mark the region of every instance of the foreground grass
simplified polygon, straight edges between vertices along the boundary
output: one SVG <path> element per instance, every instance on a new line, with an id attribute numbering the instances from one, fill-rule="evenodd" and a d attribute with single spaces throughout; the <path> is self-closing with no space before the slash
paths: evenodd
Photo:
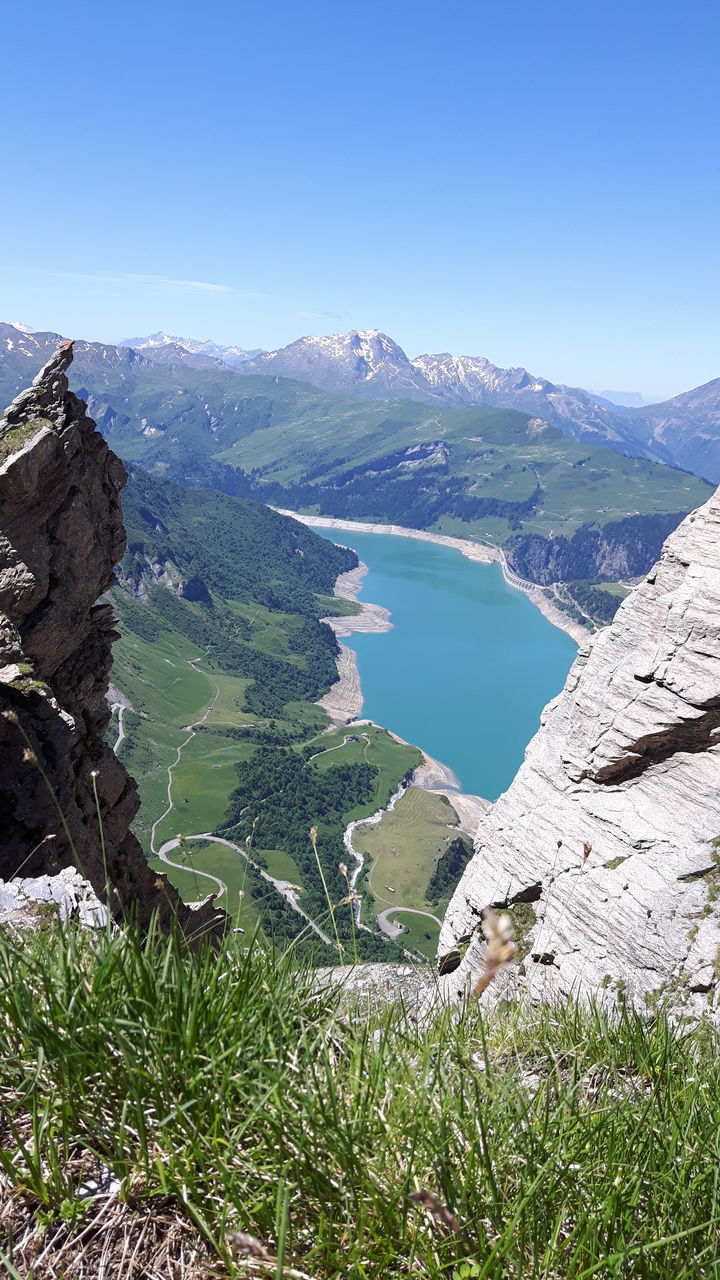
<path id="1" fill-rule="evenodd" d="M 6 1045 L 0 1068 L 0 1247 L 9 1275 L 28 1277 L 224 1277 L 253 1274 L 392 1280 L 402 1277 L 656 1278 L 682 1280 L 719 1274 L 720 1076 L 716 1037 L 709 1028 L 673 1029 L 663 1019 L 566 1007 L 483 1014 L 477 1003 L 459 1023 L 446 1012 L 422 1031 L 398 1014 L 351 1017 L 333 993 L 314 994 L 291 960 L 259 950 L 188 955 L 176 938 L 142 941 L 130 930 L 96 936 L 51 924 L 41 935 L 0 936 L 0 1030 Z M 251 1232 L 268 1257 L 243 1257 L 237 1232 Z M 93 1195 L 89 1177 L 116 1192 Z"/>

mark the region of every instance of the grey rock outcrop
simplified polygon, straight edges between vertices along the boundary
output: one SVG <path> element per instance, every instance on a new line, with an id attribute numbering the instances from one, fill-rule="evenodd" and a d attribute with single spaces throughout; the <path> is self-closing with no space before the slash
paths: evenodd
<path id="1" fill-rule="evenodd" d="M 0 843 L 0 878 L 37 877 L 75 865 L 103 901 L 107 884 L 111 885 L 109 907 L 115 919 L 131 912 L 145 925 L 155 909 L 165 923 L 174 913 L 188 932 L 219 930 L 225 917 L 208 903 L 196 913 L 184 906 L 167 880 L 150 869 L 130 826 L 139 805 L 135 783 L 102 739 L 110 716 L 107 699 L 114 621 L 111 605 L 98 600 L 114 581 L 114 568 L 126 548 L 119 496 L 126 479 L 125 470 L 86 414 L 86 405 L 68 390 L 66 371 L 72 359 L 72 343 L 63 343 L 28 389 L 19 395 L 0 420 Z"/>
<path id="2" fill-rule="evenodd" d="M 437 978 L 429 964 L 398 964 L 382 962 L 318 968 L 313 971 L 313 987 L 319 992 L 330 987 L 341 993 L 341 1005 L 355 1015 L 383 1012 L 395 1006 L 402 1006 L 410 1017 L 414 1019 L 422 1008 L 433 1003 L 437 986 Z"/>
<path id="3" fill-rule="evenodd" d="M 107 924 L 107 914 L 105 908 L 95 895 L 91 886 L 74 867 L 68 867 L 56 874 L 14 879 L 8 882 L 0 880 L 0 925 L 18 929 L 37 927 L 38 922 L 44 919 L 46 913 L 57 916 L 63 922 L 75 917 L 86 927 L 101 928 Z"/>
<path id="4" fill-rule="evenodd" d="M 577 657 L 561 695 L 548 705 L 514 782 L 479 825 L 473 856 L 449 905 L 440 938 L 441 964 L 461 963 L 441 981 L 446 997 L 461 996 L 483 963 L 484 944 L 477 926 L 484 907 L 507 906 L 515 917 L 522 961 L 492 991 L 496 997 L 528 993 L 531 998 L 623 991 L 640 1007 L 665 997 L 693 1014 L 720 1008 L 720 676 L 720 490 L 668 537 L 657 565 L 621 606 L 612 625 L 599 633 Z M 463 956 L 460 940 L 471 939 Z"/>

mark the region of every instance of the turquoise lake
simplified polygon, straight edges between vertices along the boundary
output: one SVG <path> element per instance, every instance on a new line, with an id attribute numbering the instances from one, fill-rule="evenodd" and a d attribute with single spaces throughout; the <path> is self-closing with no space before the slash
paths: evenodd
<path id="1" fill-rule="evenodd" d="M 418 746 L 454 771 L 464 792 L 494 799 L 509 785 L 538 726 L 541 709 L 561 688 L 578 649 L 570 637 L 547 621 L 523 593 L 506 585 L 499 565 L 474 563 L 452 548 L 403 537 L 316 528 L 321 535 L 354 549 L 368 568 L 359 598 L 388 608 L 394 628 L 383 634 L 356 634 L 342 641 L 356 652 L 364 700 L 361 714 Z"/>

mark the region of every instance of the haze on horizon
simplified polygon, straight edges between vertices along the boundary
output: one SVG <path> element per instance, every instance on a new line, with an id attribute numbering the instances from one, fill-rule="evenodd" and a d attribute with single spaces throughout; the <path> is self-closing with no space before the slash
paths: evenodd
<path id="1" fill-rule="evenodd" d="M 7 116 L 4 143 L 5 200 L 0 213 L 0 318 L 104 342 L 158 331 L 271 350 L 304 335 L 379 327 L 408 351 L 483 355 L 500 366 L 521 365 L 556 382 L 596 389 L 636 390 L 657 401 L 719 376 L 717 304 L 720 104 L 715 90 L 720 11 L 701 1 L 589 5 L 453 0 L 443 7 L 371 0 L 360 8 L 320 0 L 264 7 L 212 0 L 199 11 L 187 0 L 158 0 L 150 9 L 129 0 L 122 17 L 81 0 L 63 17 L 45 0 L 30 9 L 15 6 L 4 18 Z"/>

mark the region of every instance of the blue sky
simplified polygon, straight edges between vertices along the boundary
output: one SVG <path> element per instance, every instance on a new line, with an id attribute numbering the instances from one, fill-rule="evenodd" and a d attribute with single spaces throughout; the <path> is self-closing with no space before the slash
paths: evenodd
<path id="1" fill-rule="evenodd" d="M 307 334 L 376 326 L 390 333 L 411 354 L 447 350 L 522 366 L 557 381 L 666 396 L 720 375 L 718 340 L 720 178 L 718 174 L 720 9 L 708 1 L 447 0 L 444 4 L 390 0 L 207 2 L 38 3 L 7 6 L 3 15 L 3 197 L 0 207 L 0 318 L 107 341 L 158 330 L 270 348 Z"/>

